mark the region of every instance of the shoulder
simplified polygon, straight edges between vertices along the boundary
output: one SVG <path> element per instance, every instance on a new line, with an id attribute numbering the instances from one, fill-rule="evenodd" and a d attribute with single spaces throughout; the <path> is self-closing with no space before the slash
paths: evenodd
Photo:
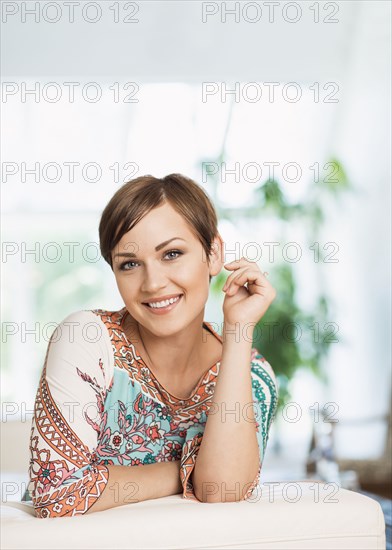
<path id="1" fill-rule="evenodd" d="M 94 310 L 78 310 L 67 315 L 57 326 L 52 336 L 52 342 L 72 343 L 77 342 L 87 343 L 99 339 L 93 336 L 94 331 L 96 335 L 103 335 L 105 326 L 100 318 L 94 312 Z"/>
<path id="2" fill-rule="evenodd" d="M 50 339 L 47 352 L 47 369 L 48 373 L 58 369 L 65 370 L 67 365 L 71 368 L 72 366 L 83 365 L 83 370 L 94 372 L 98 369 L 108 381 L 112 377 L 114 360 L 110 336 L 106 326 L 101 317 L 96 315 L 93 310 L 78 310 L 67 315 L 57 326 Z"/>

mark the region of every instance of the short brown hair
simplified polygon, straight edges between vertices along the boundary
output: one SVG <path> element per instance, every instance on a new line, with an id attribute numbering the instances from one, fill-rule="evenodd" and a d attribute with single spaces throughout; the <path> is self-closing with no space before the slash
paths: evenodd
<path id="1" fill-rule="evenodd" d="M 113 270 L 111 253 L 125 233 L 129 231 L 151 210 L 167 202 L 186 220 L 195 236 L 201 243 L 206 254 L 208 263 L 213 239 L 218 234 L 217 223 L 217 216 L 213 204 L 205 191 L 193 180 L 180 174 L 174 173 L 161 178 L 157 178 L 150 175 L 141 176 L 129 181 L 117 190 L 103 211 L 99 226 L 100 251 L 103 257 Z"/>

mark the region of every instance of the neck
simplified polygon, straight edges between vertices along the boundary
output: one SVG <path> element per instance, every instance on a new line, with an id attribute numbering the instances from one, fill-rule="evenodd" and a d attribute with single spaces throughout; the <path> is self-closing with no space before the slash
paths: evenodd
<path id="1" fill-rule="evenodd" d="M 206 330 L 203 326 L 204 309 L 190 324 L 173 334 L 167 335 L 156 335 L 136 321 L 134 321 L 134 337 L 130 340 L 136 343 L 136 347 L 155 374 L 162 372 L 183 375 L 192 370 L 200 368 L 205 350 L 207 350 L 207 340 Z"/>

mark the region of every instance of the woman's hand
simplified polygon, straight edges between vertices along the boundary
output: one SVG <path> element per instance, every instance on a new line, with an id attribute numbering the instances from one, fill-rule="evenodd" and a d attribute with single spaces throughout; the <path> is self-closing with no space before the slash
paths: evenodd
<path id="1" fill-rule="evenodd" d="M 224 267 L 229 270 L 235 270 L 229 276 L 223 288 L 226 293 L 223 305 L 224 321 L 229 324 L 242 323 L 256 323 L 261 319 L 276 296 L 276 291 L 271 284 L 260 270 L 257 264 L 242 257 L 241 259 L 225 264 Z"/>

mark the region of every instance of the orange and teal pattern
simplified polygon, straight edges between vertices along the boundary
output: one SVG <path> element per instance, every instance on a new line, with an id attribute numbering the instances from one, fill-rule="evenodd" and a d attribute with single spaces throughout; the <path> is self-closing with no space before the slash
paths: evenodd
<path id="1" fill-rule="evenodd" d="M 147 464 L 177 460 L 181 461 L 180 475 L 184 498 L 196 500 L 191 479 L 219 373 L 220 361 L 212 366 L 201 378 L 188 399 L 180 399 L 170 394 L 160 383 L 138 354 L 135 344 L 129 341 L 122 327 L 127 311 L 125 307 L 118 311 L 96 310 L 83 310 L 69 315 L 55 330 L 49 342 L 36 396 L 30 442 L 29 488 L 26 500 L 31 500 L 38 518 L 83 515 L 102 494 L 109 480 L 108 465 L 141 466 Z M 257 477 L 244 495 L 244 499 L 249 497 L 259 482 L 270 427 L 276 413 L 278 390 L 276 378 L 270 365 L 256 349 L 252 348 L 251 357 L 252 393 L 257 412 L 256 427 L 260 453 Z M 222 342 L 221 337 L 208 322 L 203 325 Z M 88 335 L 92 327 L 96 337 Z"/>

